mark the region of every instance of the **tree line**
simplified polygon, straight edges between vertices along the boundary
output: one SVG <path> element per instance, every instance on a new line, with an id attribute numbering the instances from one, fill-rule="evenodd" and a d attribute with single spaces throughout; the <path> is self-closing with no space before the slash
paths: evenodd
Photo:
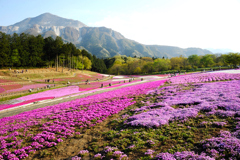
<path id="1" fill-rule="evenodd" d="M 71 43 L 64 43 L 61 37 L 57 37 L 54 39 L 51 37 L 43 38 L 41 35 L 35 36 L 23 33 L 10 35 L 0 32 L 0 68 L 15 68 L 20 67 L 24 68 L 35 67 L 50 67 L 55 66 L 57 70 L 59 66 L 65 67 L 71 69 L 71 68 L 78 69 L 86 69 L 102 73 L 117 74 L 140 74 L 158 72 L 171 70 L 175 70 L 179 71 L 184 70 L 195 70 L 199 68 L 229 66 L 236 68 L 240 62 L 240 53 L 216 54 L 209 54 L 201 56 L 195 55 L 191 55 L 188 57 L 178 56 L 180 57 L 173 57 L 169 59 L 164 57 L 160 58 L 148 57 L 128 57 L 123 55 L 119 55 L 111 58 L 103 59 L 98 58 L 84 50 L 77 49 L 75 45 Z"/>
<path id="2" fill-rule="evenodd" d="M 116 56 L 112 58 L 105 59 L 105 62 L 108 69 L 108 73 L 117 75 L 120 74 L 141 74 L 166 71 L 173 70 L 180 72 L 181 71 L 192 71 L 196 70 L 200 68 L 210 68 L 217 67 L 220 69 L 224 67 L 224 66 L 230 68 L 237 68 L 240 64 L 240 53 L 229 53 L 227 54 L 207 54 L 202 56 L 196 55 L 191 55 L 188 57 L 178 56 L 180 57 L 173 57 L 169 59 L 164 57 L 161 58 L 139 57 Z"/>
<path id="3" fill-rule="evenodd" d="M 71 69 L 71 68 L 80 69 L 86 69 L 98 72 L 106 72 L 107 69 L 104 63 L 103 59 L 100 59 L 93 55 L 93 56 L 85 50 L 77 49 L 75 45 L 71 43 L 64 43 L 61 37 L 57 37 L 54 39 L 51 37 L 43 38 L 41 35 L 35 36 L 23 33 L 19 35 L 15 33 L 11 35 L 0 32 L 0 68 L 8 68 L 15 67 L 13 68 L 21 67 L 25 68 L 34 67 L 38 67 L 55 66 L 57 69 L 59 65 Z"/>

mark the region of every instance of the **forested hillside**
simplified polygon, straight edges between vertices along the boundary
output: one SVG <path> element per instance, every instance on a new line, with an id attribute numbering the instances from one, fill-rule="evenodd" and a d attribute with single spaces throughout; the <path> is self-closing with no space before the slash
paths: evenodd
<path id="1" fill-rule="evenodd" d="M 12 35 L 10 35 L 0 32 L 0 68 L 19 67 L 35 67 L 54 66 L 56 67 L 61 66 L 68 67 L 69 69 L 73 68 L 78 69 L 86 69 L 95 71 L 100 72 L 106 72 L 106 67 L 102 59 L 100 59 L 95 56 L 93 56 L 85 50 L 77 49 L 75 45 L 71 43 L 64 43 L 61 37 L 57 36 L 54 40 L 52 37 L 43 38 L 41 35 L 35 36 L 23 33 L 19 35 L 15 33 Z"/>

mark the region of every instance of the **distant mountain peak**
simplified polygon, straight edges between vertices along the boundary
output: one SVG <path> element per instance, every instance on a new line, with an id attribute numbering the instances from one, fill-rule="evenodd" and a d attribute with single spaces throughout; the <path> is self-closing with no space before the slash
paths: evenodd
<path id="1" fill-rule="evenodd" d="M 82 27 L 86 27 L 88 26 L 79 21 L 60 17 L 47 12 L 40 15 L 36 17 L 28 18 L 24 19 L 24 20 L 9 26 L 0 26 L 0 31 L 4 32 L 8 34 L 18 33 L 18 34 L 23 32 L 35 35 L 41 34 L 45 36 L 51 36 L 53 37 L 60 36 L 65 33 L 65 28 L 71 28 L 75 31 L 72 33 L 68 30 L 69 34 L 76 34 Z M 78 33 L 77 38 L 79 35 Z"/>
<path id="2" fill-rule="evenodd" d="M 18 27 L 30 26 L 37 25 L 35 24 L 42 26 L 62 26 L 78 28 L 87 27 L 87 25 L 86 25 L 81 22 L 76 20 L 68 19 L 57 16 L 50 13 L 44 13 L 36 17 L 30 18 L 28 18 L 24 20 L 13 25 L 11 26 L 20 26 Z"/>

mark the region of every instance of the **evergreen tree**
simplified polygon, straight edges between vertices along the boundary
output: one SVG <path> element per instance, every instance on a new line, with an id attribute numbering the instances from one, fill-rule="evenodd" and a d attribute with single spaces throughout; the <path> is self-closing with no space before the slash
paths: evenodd
<path id="1" fill-rule="evenodd" d="M 1 67 L 3 67 L 10 66 L 9 62 L 10 58 L 11 57 L 9 57 L 11 53 L 10 40 L 10 35 L 8 35 L 4 33 L 0 32 L 0 61 Z"/>

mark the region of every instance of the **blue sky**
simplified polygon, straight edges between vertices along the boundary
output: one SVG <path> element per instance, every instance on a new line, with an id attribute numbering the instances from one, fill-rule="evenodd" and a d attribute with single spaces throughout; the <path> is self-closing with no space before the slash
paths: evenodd
<path id="1" fill-rule="evenodd" d="M 153 44 L 175 46 L 185 48 L 189 47 L 212 48 L 227 48 L 240 53 L 240 45 L 239 41 L 240 33 L 240 15 L 239 11 L 240 5 L 240 0 L 88 0 L 16 0 L 0 0 L 0 26 L 8 26 L 30 17 L 35 17 L 43 13 L 48 12 L 61 17 L 78 20 L 89 26 L 105 26 L 119 32 L 128 38 L 144 44 Z"/>

